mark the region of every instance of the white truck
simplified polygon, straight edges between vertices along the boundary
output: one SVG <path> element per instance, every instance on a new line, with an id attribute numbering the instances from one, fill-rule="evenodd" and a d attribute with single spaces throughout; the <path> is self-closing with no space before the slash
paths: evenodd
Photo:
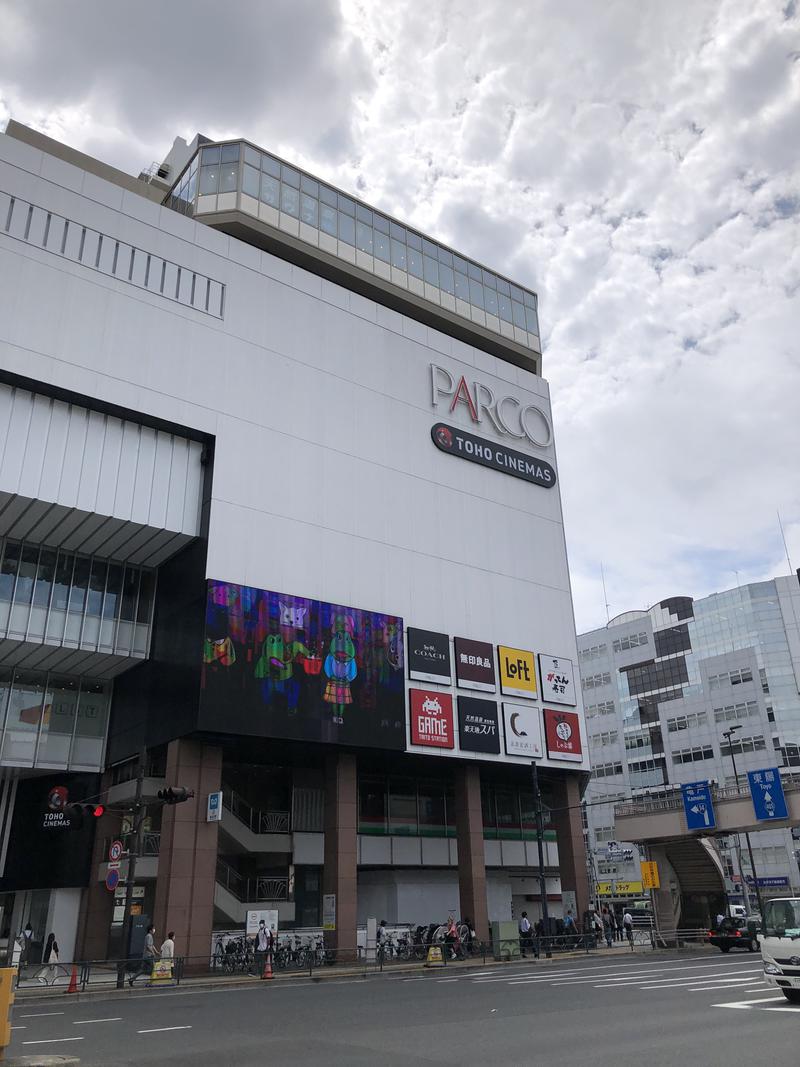
<path id="1" fill-rule="evenodd" d="M 759 938 L 766 981 L 781 991 L 789 1002 L 800 1005 L 800 897 L 773 898 L 764 904 L 765 927 Z"/>

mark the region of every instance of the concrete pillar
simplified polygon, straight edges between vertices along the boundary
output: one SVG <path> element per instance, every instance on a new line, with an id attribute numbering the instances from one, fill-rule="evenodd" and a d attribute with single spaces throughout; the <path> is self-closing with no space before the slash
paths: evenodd
<path id="1" fill-rule="evenodd" d="M 459 887 L 461 918 L 468 915 L 479 939 L 489 941 L 489 929 L 482 812 L 480 774 L 479 767 L 474 763 L 457 768 L 455 779 L 456 825 L 457 830 Z"/>
<path id="2" fill-rule="evenodd" d="M 576 893 L 576 909 L 575 920 L 580 929 L 584 911 L 590 906 L 586 855 L 581 813 L 580 780 L 578 774 L 565 774 L 551 781 L 552 808 L 552 828 L 556 831 L 561 889 Z"/>
<path id="3" fill-rule="evenodd" d="M 105 960 L 109 952 L 109 942 L 114 906 L 114 893 L 106 889 L 104 882 L 98 880 L 98 867 L 108 859 L 106 846 L 107 840 L 119 838 L 121 830 L 121 817 L 119 812 L 106 812 L 96 824 L 88 886 L 83 890 L 75 946 L 74 960 Z M 102 780 L 101 795 L 111 786 L 111 774 L 105 774 Z M 62 951 L 61 960 L 68 960 Z"/>
<path id="4" fill-rule="evenodd" d="M 182 786 L 195 791 L 193 800 L 163 808 L 160 851 L 153 920 L 158 944 L 170 930 L 175 932 L 175 954 L 187 958 L 187 969 L 208 960 L 211 951 L 215 879 L 218 839 L 218 823 L 206 823 L 207 795 L 221 788 L 222 752 L 221 748 L 194 741 L 178 739 L 169 743 L 167 756 L 166 781 L 168 786 Z"/>
<path id="5" fill-rule="evenodd" d="M 323 891 L 325 895 L 334 894 L 336 903 L 336 928 L 325 932 L 326 948 L 337 951 L 337 960 L 357 958 L 357 771 L 355 754 L 337 752 L 326 756 L 325 775 L 325 830 Z"/>

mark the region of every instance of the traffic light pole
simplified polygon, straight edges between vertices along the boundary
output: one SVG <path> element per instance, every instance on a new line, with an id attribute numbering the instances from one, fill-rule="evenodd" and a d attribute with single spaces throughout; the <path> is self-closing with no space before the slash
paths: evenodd
<path id="1" fill-rule="evenodd" d="M 131 912 L 137 860 L 141 852 L 141 842 L 145 811 L 142 801 L 147 751 L 144 746 L 140 753 L 137 772 L 135 796 L 133 809 L 132 846 L 128 851 L 128 862 L 122 934 L 122 948 L 121 957 L 118 965 L 117 988 L 124 988 L 126 964 L 128 958 L 131 922 Z"/>
<path id="2" fill-rule="evenodd" d="M 544 833 L 542 806 L 538 777 L 538 769 L 536 761 L 532 759 L 531 764 L 535 808 L 536 830 L 538 849 L 538 861 L 541 902 L 542 920 L 544 932 L 544 943 L 545 955 L 548 959 L 552 957 L 547 899 L 543 843 Z"/>

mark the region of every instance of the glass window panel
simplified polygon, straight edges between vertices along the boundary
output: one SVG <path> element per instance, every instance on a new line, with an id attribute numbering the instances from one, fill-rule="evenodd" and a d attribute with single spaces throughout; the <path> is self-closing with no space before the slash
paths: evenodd
<path id="1" fill-rule="evenodd" d="M 394 835 L 417 835 L 418 831 L 417 816 L 416 793 L 415 783 L 413 779 L 391 777 L 389 785 L 389 832 Z"/>
<path id="2" fill-rule="evenodd" d="M 523 295 L 522 291 L 519 287 L 512 284 L 510 287 L 510 294 L 513 300 L 515 300 L 521 303 L 523 300 Z"/>
<path id="3" fill-rule="evenodd" d="M 19 563 L 21 545 L 16 542 L 6 542 L 2 563 L 0 567 L 0 600 L 11 601 L 13 594 L 15 581 Z"/>
<path id="4" fill-rule="evenodd" d="M 483 785 L 481 791 L 481 796 L 482 812 L 484 831 L 484 837 L 491 839 L 495 839 L 497 835 L 496 814 L 493 788 L 487 785 Z"/>
<path id="5" fill-rule="evenodd" d="M 251 166 L 245 164 L 243 176 L 243 192 L 248 195 L 258 199 L 260 186 L 260 172 Z"/>
<path id="6" fill-rule="evenodd" d="M 276 178 L 280 178 L 281 174 L 281 166 L 278 160 L 273 157 L 266 154 L 263 154 L 261 158 L 261 170 Z"/>
<path id="7" fill-rule="evenodd" d="M 466 276 L 459 272 L 455 272 L 455 293 L 456 297 L 465 301 L 469 302 L 469 282 Z"/>
<path id="8" fill-rule="evenodd" d="M 100 616 L 102 608 L 107 572 L 107 564 L 94 559 L 91 568 L 86 606 L 86 614 L 93 616 Z"/>
<path id="9" fill-rule="evenodd" d="M 256 168 L 260 168 L 261 162 L 261 153 L 248 145 L 244 145 L 244 159 L 246 163 Z"/>
<path id="10" fill-rule="evenodd" d="M 38 566 L 39 548 L 32 546 L 23 546 L 19 564 L 16 587 L 14 593 L 14 606 L 21 605 L 26 606 L 31 603 L 34 583 Z"/>
<path id="11" fill-rule="evenodd" d="M 423 258 L 421 252 L 409 247 L 407 256 L 408 264 L 408 272 L 418 278 L 423 278 Z"/>
<path id="12" fill-rule="evenodd" d="M 368 224 L 371 228 L 373 221 L 373 212 L 369 209 L 360 204 L 356 204 L 356 217 L 357 221 Z"/>
<path id="13" fill-rule="evenodd" d="M 510 322 L 512 321 L 512 311 L 510 298 L 500 293 L 498 286 L 498 309 L 500 317 L 505 321 Z"/>
<path id="14" fill-rule="evenodd" d="M 425 254 L 435 259 L 438 259 L 439 246 L 433 242 L 423 238 L 423 250 Z"/>
<path id="15" fill-rule="evenodd" d="M 355 244 L 355 218 L 345 214 L 340 211 L 338 215 L 339 231 L 339 239 L 351 245 Z"/>
<path id="16" fill-rule="evenodd" d="M 457 255 L 453 255 L 453 265 L 455 270 L 463 274 L 467 274 L 468 273 L 466 261 Z"/>
<path id="17" fill-rule="evenodd" d="M 407 231 L 407 244 L 412 248 L 418 251 L 422 252 L 422 240 L 420 236 L 411 231 Z"/>
<path id="18" fill-rule="evenodd" d="M 104 742 L 108 717 L 109 697 L 109 688 L 107 683 L 91 683 L 84 679 L 82 683 L 79 698 L 77 719 L 70 760 L 71 766 L 98 767 L 102 766 Z"/>
<path id="19" fill-rule="evenodd" d="M 435 782 L 420 782 L 418 790 L 418 806 L 419 832 L 421 836 L 445 836 L 446 825 L 445 820 L 445 800 L 443 783 Z"/>
<path id="20" fill-rule="evenodd" d="M 319 194 L 319 182 L 303 174 L 301 176 L 301 191 L 317 198 Z"/>
<path id="21" fill-rule="evenodd" d="M 473 263 L 469 262 L 468 265 L 468 274 L 470 278 L 474 280 L 481 281 L 482 277 L 482 269 Z"/>
<path id="22" fill-rule="evenodd" d="M 83 612 L 87 592 L 90 568 L 90 561 L 82 557 L 77 557 L 73 571 L 68 611 L 73 614 L 79 614 Z"/>
<path id="23" fill-rule="evenodd" d="M 225 145 L 221 147 L 221 163 L 226 164 L 224 163 L 238 162 L 240 157 L 240 143 L 239 143 Z"/>
<path id="24" fill-rule="evenodd" d="M 264 203 L 275 208 L 279 207 L 279 195 L 280 188 L 279 183 L 275 178 L 270 175 L 262 173 L 261 177 L 260 196 L 260 200 Z"/>
<path id="25" fill-rule="evenodd" d="M 219 167 L 201 167 L 200 172 L 200 183 L 199 190 L 201 195 L 215 194 L 218 190 L 219 178 Z"/>
<path id="26" fill-rule="evenodd" d="M 318 227 L 318 201 L 313 197 L 301 192 L 301 202 L 300 217 L 303 222 L 309 226 Z"/>
<path id="27" fill-rule="evenodd" d="M 238 164 L 234 165 L 226 164 L 221 169 L 220 192 L 229 192 L 236 191 L 238 184 Z"/>
<path id="28" fill-rule="evenodd" d="M 389 220 L 375 212 L 373 224 L 376 230 L 387 235 L 390 233 L 390 229 Z"/>
<path id="29" fill-rule="evenodd" d="M 452 267 L 453 263 L 453 257 L 452 252 L 445 248 L 439 247 L 438 250 L 438 258 L 441 263 Z"/>
<path id="30" fill-rule="evenodd" d="M 525 309 L 523 305 L 516 301 L 512 301 L 512 312 L 514 325 L 522 329 L 526 329 Z"/>
<path id="31" fill-rule="evenodd" d="M 294 217 L 299 217 L 299 194 L 298 190 L 282 183 L 281 188 L 281 211 Z"/>
<path id="32" fill-rule="evenodd" d="M 385 778 L 380 777 L 361 777 L 358 783 L 358 828 L 360 833 L 369 834 L 382 834 L 386 832 L 387 819 L 386 788 Z"/>
<path id="33" fill-rule="evenodd" d="M 4 727 L 5 721 L 6 710 L 13 674 L 13 670 L 6 668 L 0 668 L 0 727 Z"/>
<path id="34" fill-rule="evenodd" d="M 455 295 L 455 278 L 454 273 L 451 267 L 440 263 L 439 270 L 439 279 L 440 287 L 446 292 L 452 295 Z"/>
<path id="35" fill-rule="evenodd" d="M 505 839 L 521 839 L 521 829 L 518 796 L 515 791 L 498 789 L 495 793 L 495 799 L 497 814 L 498 835 Z"/>
<path id="36" fill-rule="evenodd" d="M 208 147 L 203 148 L 201 154 L 201 161 L 203 165 L 216 164 L 220 163 L 220 150 L 219 146 Z"/>
<path id="37" fill-rule="evenodd" d="M 470 287 L 470 300 L 473 305 L 479 308 L 484 308 L 484 291 L 481 283 L 471 278 L 469 283 Z"/>
<path id="38" fill-rule="evenodd" d="M 36 766 L 51 765 L 60 765 L 64 766 L 68 764 L 78 702 L 79 684 L 75 678 L 50 676 L 46 693 L 36 756 Z"/>
<path id="39" fill-rule="evenodd" d="M 536 308 L 536 299 L 534 294 L 527 291 L 523 291 L 523 302 L 526 307 Z"/>
<path id="40" fill-rule="evenodd" d="M 497 280 L 495 275 L 483 269 L 482 274 L 482 280 L 484 285 L 494 289 L 497 287 Z"/>
<path id="41" fill-rule="evenodd" d="M 197 172 L 193 171 L 190 175 L 187 186 L 187 200 L 192 201 L 194 200 L 197 189 Z"/>
<path id="42" fill-rule="evenodd" d="M 9 697 L 2 751 L 3 762 L 33 766 L 36 741 L 42 718 L 45 673 L 39 672 L 25 672 L 18 671 L 15 676 L 13 686 Z"/>
<path id="43" fill-rule="evenodd" d="M 332 189 L 324 185 L 320 185 L 319 197 L 322 202 L 330 206 L 335 207 L 337 206 L 338 198 L 337 193 Z"/>
<path id="44" fill-rule="evenodd" d="M 121 619 L 129 621 L 134 621 L 136 617 L 136 606 L 139 587 L 139 574 L 138 570 L 126 566 L 122 591 L 122 599 L 120 615 Z"/>
<path id="45" fill-rule="evenodd" d="M 105 619 L 115 619 L 119 611 L 122 588 L 123 569 L 119 564 L 109 563 L 108 568 L 106 590 L 103 605 L 102 614 Z"/>
<path id="46" fill-rule="evenodd" d="M 339 193 L 338 198 L 338 205 L 339 211 L 350 216 L 355 216 L 355 202 L 351 199 Z"/>
<path id="47" fill-rule="evenodd" d="M 497 281 L 497 288 L 499 292 L 507 296 L 510 296 L 510 288 L 509 283 L 498 276 Z"/>
<path id="48" fill-rule="evenodd" d="M 447 837 L 456 837 L 456 811 L 454 787 L 452 782 L 445 783 L 445 814 L 447 829 Z"/>
<path id="49" fill-rule="evenodd" d="M 406 253 L 406 245 L 396 238 L 391 238 L 391 258 L 392 266 L 403 271 L 407 270 Z"/>
<path id="50" fill-rule="evenodd" d="M 155 572 L 146 570 L 141 572 L 139 598 L 137 614 L 137 622 L 149 625 L 151 621 L 155 584 Z"/>
<path id="51" fill-rule="evenodd" d="M 372 255 L 373 247 L 372 226 L 358 221 L 356 223 L 356 247 L 361 251 Z"/>
<path id="52" fill-rule="evenodd" d="M 300 176 L 298 171 L 284 164 L 281 167 L 281 175 L 283 183 L 296 189 L 299 189 L 300 181 Z"/>
<path id="53" fill-rule="evenodd" d="M 391 220 L 390 222 L 390 236 L 394 239 L 406 243 L 406 231 L 404 227 Z"/>
<path id="54" fill-rule="evenodd" d="M 533 792 L 520 791 L 519 797 L 520 801 L 521 813 L 523 836 L 527 839 L 535 839 L 536 835 L 536 806 Z"/>
<path id="55" fill-rule="evenodd" d="M 485 303 L 485 308 L 488 314 L 489 313 L 496 316 L 498 315 L 498 296 L 495 290 L 486 287 L 484 291 Z"/>
<path id="56" fill-rule="evenodd" d="M 390 263 L 390 238 L 385 234 L 376 230 L 374 233 L 374 255 L 386 263 Z"/>
<path id="57" fill-rule="evenodd" d="M 336 209 L 325 204 L 320 204 L 320 228 L 325 232 L 335 237 L 337 236 L 337 213 Z"/>
<path id="58" fill-rule="evenodd" d="M 66 610 L 67 606 L 75 558 L 72 554 L 59 551 L 53 586 L 51 610 Z"/>
<path id="59" fill-rule="evenodd" d="M 538 317 L 535 309 L 530 307 L 525 307 L 525 314 L 528 332 L 529 331 L 538 335 L 539 329 Z"/>
<path id="60" fill-rule="evenodd" d="M 429 255 L 423 255 L 423 271 L 425 281 L 430 284 L 438 286 L 438 261 Z"/>

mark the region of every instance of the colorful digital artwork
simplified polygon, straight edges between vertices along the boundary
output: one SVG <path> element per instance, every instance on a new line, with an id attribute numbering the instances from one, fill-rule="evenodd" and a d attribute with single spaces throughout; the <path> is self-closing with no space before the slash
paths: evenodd
<path id="1" fill-rule="evenodd" d="M 201 728 L 260 736 L 341 743 L 402 750 L 405 746 L 403 620 L 398 617 L 225 582 L 209 581 L 203 654 Z"/>

